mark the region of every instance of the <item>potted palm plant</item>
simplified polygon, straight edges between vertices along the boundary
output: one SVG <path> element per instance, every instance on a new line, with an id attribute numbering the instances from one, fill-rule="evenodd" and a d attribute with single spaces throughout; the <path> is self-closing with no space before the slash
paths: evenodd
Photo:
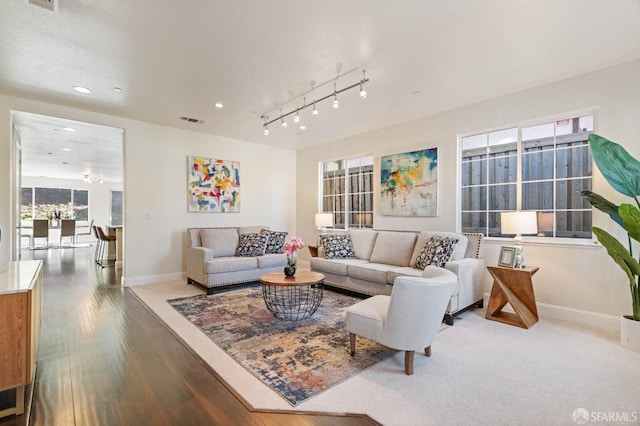
<path id="1" fill-rule="evenodd" d="M 609 184 L 618 192 L 632 198 L 636 205 L 625 203 L 618 206 L 599 195 L 587 190 L 581 191 L 581 195 L 587 198 L 591 205 L 609 215 L 611 219 L 626 231 L 628 248 L 606 231 L 597 227 L 591 227 L 599 242 L 606 248 L 609 255 L 620 267 L 625 273 L 629 281 L 632 300 L 633 315 L 623 315 L 621 322 L 621 343 L 632 350 L 640 351 L 640 262 L 634 258 L 633 247 L 633 240 L 640 242 L 640 168 L 640 162 L 634 158 L 621 146 L 598 135 L 592 134 L 588 138 L 595 164 Z"/>

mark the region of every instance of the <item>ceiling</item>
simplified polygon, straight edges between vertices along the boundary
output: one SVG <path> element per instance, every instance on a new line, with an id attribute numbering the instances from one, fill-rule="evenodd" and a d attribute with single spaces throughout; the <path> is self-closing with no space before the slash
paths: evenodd
<path id="1" fill-rule="evenodd" d="M 368 0 L 232 1 L 193 0 L 157 2 L 61 0 L 55 13 L 23 0 L 5 0 L 0 11 L 0 25 L 3 41 L 0 45 L 0 92 L 78 108 L 286 148 L 299 149 L 321 144 L 640 58 L 640 0 L 562 0 L 419 0 L 372 2 Z M 318 98 L 359 81 L 366 68 L 368 98 L 360 100 L 357 89 L 340 94 L 340 108 L 333 111 L 329 99 L 317 105 L 320 114 L 312 119 L 310 107 L 300 113 L 306 131 L 290 125 L 287 129 L 273 123 L 268 136 L 263 135 L 262 114 L 272 118 Z M 78 84 L 92 89 L 90 94 L 76 93 L 72 88 Z M 199 124 L 180 120 L 181 115 L 205 121 Z"/>

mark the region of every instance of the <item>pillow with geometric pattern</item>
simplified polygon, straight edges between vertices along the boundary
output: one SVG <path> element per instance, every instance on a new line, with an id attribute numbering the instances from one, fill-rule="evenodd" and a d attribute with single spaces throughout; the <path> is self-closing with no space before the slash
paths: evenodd
<path id="1" fill-rule="evenodd" d="M 427 265 L 434 265 L 442 268 L 450 259 L 458 240 L 457 238 L 437 236 L 432 236 L 427 242 L 416 259 L 415 264 L 416 268 L 424 270 Z"/>
<path id="2" fill-rule="evenodd" d="M 238 245 L 234 256 L 243 257 L 264 256 L 268 238 L 268 235 L 265 234 L 249 233 L 240 235 Z"/>
<path id="3" fill-rule="evenodd" d="M 267 254 L 280 254 L 284 253 L 284 248 L 285 240 L 288 234 L 287 232 L 273 231 L 262 229 L 261 234 L 267 235 L 268 239 L 265 252 Z"/>
<path id="4" fill-rule="evenodd" d="M 326 259 L 346 259 L 355 258 L 355 254 L 351 238 L 349 234 L 332 234 L 324 234 L 320 235 L 320 240 L 324 250 L 324 255 Z"/>

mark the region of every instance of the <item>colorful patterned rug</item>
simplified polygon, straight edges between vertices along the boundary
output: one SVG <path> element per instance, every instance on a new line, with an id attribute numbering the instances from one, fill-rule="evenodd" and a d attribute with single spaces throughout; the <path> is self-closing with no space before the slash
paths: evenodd
<path id="1" fill-rule="evenodd" d="M 211 295 L 204 295 L 168 300 L 169 304 L 196 326 L 237 362 L 278 393 L 293 406 L 297 405 L 391 355 L 396 351 L 359 337 L 356 356 L 349 356 L 349 335 L 345 329 L 344 310 L 360 299 L 326 290 L 321 305 L 311 318 L 299 321 L 286 321 L 275 319 L 265 306 L 260 287 L 252 287 Z"/>

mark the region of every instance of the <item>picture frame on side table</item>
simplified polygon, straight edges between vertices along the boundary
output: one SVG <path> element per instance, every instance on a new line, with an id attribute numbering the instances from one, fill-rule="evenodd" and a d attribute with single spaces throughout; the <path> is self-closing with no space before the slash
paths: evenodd
<path id="1" fill-rule="evenodd" d="M 516 249 L 513 247 L 501 246 L 500 253 L 498 261 L 498 266 L 509 267 L 514 267 L 515 261 L 515 255 Z"/>

